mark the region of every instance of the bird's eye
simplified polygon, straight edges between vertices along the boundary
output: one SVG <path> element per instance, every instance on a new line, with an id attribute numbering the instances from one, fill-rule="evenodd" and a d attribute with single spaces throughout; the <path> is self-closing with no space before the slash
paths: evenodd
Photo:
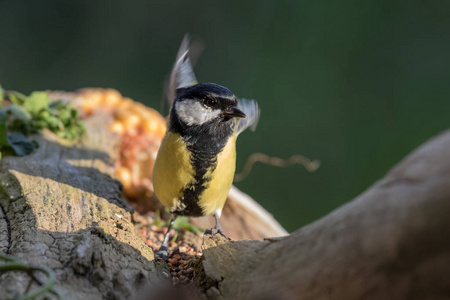
<path id="1" fill-rule="evenodd" d="M 204 101 L 204 102 L 206 105 L 211 107 L 215 105 L 216 104 L 216 100 L 212 98 L 206 98 Z"/>

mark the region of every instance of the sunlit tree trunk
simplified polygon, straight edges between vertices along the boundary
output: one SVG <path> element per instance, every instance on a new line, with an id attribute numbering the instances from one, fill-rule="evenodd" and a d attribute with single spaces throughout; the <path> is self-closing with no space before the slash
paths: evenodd
<path id="1" fill-rule="evenodd" d="M 298 230 L 289 236 L 272 240 L 256 241 L 215 242 L 208 239 L 203 261 L 204 273 L 198 279 L 210 299 L 328 299 L 450 299 L 450 130 L 424 145 L 408 156 L 384 177 L 355 199 L 315 222 Z"/>
<path id="2" fill-rule="evenodd" d="M 88 134 L 81 143 L 62 144 L 52 133 L 46 133 L 32 137 L 39 142 L 39 149 L 30 155 L 22 157 L 4 157 L 0 163 L 0 251 L 27 263 L 47 267 L 55 272 L 57 281 L 55 287 L 68 299 L 127 299 L 133 297 L 139 287 L 144 285 L 156 277 L 152 252 L 136 234 L 131 219 L 130 209 L 121 196 L 121 184 L 114 179 L 114 169 L 111 157 L 117 138 L 106 130 L 104 125 L 108 116 L 97 116 L 86 121 Z M 24 291 L 29 282 L 27 273 L 9 272 L 0 277 L 0 299 L 15 298 Z"/>

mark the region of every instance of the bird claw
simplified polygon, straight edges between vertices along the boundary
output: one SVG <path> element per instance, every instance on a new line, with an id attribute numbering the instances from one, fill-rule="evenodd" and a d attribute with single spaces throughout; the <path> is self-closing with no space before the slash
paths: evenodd
<path id="1" fill-rule="evenodd" d="M 209 229 L 206 229 L 203 236 L 203 244 L 205 240 L 205 236 L 209 234 L 211 235 L 213 240 L 215 240 L 215 238 L 214 236 L 218 234 L 222 235 L 225 239 L 230 240 L 232 240 L 231 239 L 227 237 L 222 229 L 223 228 L 213 228 Z"/>
<path id="2" fill-rule="evenodd" d="M 161 246 L 156 252 L 157 255 L 164 260 L 166 260 L 168 258 L 169 252 L 168 248 L 164 246 Z"/>

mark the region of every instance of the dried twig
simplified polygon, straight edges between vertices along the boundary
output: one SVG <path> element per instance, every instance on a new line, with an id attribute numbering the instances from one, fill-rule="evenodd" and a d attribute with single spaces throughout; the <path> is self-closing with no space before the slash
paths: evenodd
<path id="1" fill-rule="evenodd" d="M 316 171 L 320 165 L 320 161 L 316 160 L 312 161 L 306 157 L 301 155 L 293 155 L 288 159 L 283 159 L 276 157 L 271 157 L 265 154 L 261 153 L 255 153 L 250 155 L 245 164 L 242 172 L 235 174 L 234 182 L 239 182 L 244 180 L 250 173 L 254 164 L 257 162 L 265 163 L 263 164 L 279 167 L 285 167 L 297 164 L 304 166 L 307 171 L 312 172 Z"/>

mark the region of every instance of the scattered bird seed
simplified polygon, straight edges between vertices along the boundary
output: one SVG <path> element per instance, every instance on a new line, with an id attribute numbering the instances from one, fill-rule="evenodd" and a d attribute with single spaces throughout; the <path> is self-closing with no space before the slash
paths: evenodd
<path id="1" fill-rule="evenodd" d="M 191 241 L 196 239 L 201 241 L 202 237 L 198 236 L 194 236 L 191 232 L 179 232 L 176 241 L 170 242 L 168 247 L 169 253 L 168 257 L 158 257 L 156 252 L 160 247 L 164 237 L 167 228 L 162 225 L 155 224 L 156 218 L 154 214 L 147 217 L 143 217 L 137 214 L 133 217 L 137 224 L 136 229 L 147 245 L 153 249 L 157 259 L 165 261 L 169 268 L 170 273 L 162 273 L 167 278 L 171 277 L 173 285 L 186 285 L 192 282 L 194 274 L 194 268 L 202 254 L 199 248 L 196 244 L 186 242 L 183 238 L 183 234 L 189 234 L 195 237 L 188 240 Z M 176 234 L 174 230 L 171 230 L 170 240 Z"/>

